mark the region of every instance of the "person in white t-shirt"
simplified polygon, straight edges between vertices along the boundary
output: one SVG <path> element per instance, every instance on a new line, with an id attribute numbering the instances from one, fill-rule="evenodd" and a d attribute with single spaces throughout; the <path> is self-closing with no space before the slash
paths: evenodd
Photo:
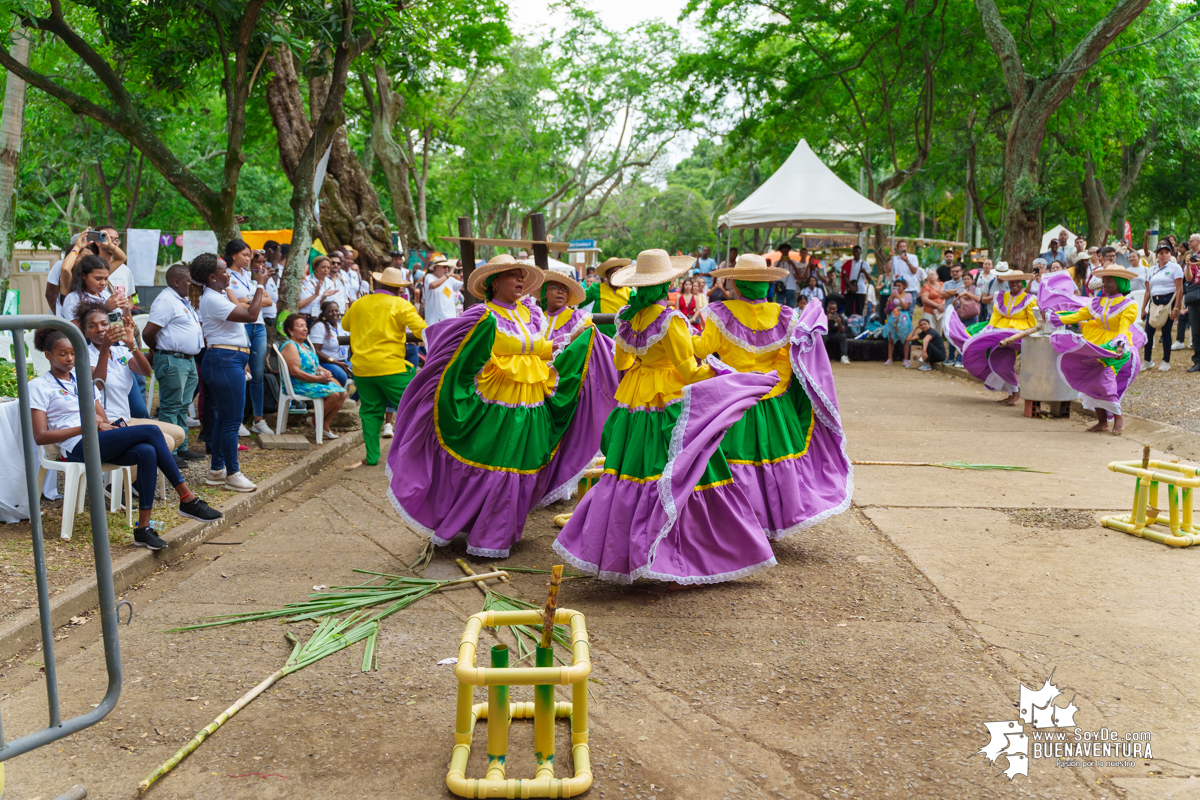
<path id="1" fill-rule="evenodd" d="M 196 358 L 205 345 L 199 315 L 187 300 L 190 277 L 187 266 L 178 263 L 168 268 L 166 275 L 167 288 L 160 292 L 152 304 L 143 336 L 150 349 L 151 359 L 158 385 L 159 405 L 158 418 L 187 430 L 187 410 L 198 389 L 199 381 Z M 185 461 L 204 461 L 204 455 L 188 448 L 186 437 L 174 455 Z"/>
<path id="2" fill-rule="evenodd" d="M 327 369 L 344 389 L 353 375 L 351 366 L 347 359 L 346 346 L 340 344 L 339 337 L 349 335 L 341 326 L 342 313 L 334 300 L 330 299 L 323 304 L 320 315 L 314 320 L 308 330 L 308 341 L 317 355 L 321 365 Z"/>
<path id="3" fill-rule="evenodd" d="M 1157 265 L 1149 276 L 1146 291 L 1142 301 L 1141 315 L 1145 322 L 1146 343 L 1144 347 L 1143 368 L 1153 368 L 1152 353 L 1155 333 L 1161 330 L 1162 362 L 1158 370 L 1167 372 L 1170 368 L 1170 362 L 1173 326 L 1183 310 L 1183 271 L 1174 258 L 1173 250 L 1169 244 L 1159 244 L 1156 254 Z M 1161 319 L 1155 326 L 1156 317 Z"/>
<path id="4" fill-rule="evenodd" d="M 908 252 L 908 244 L 906 240 L 901 239 L 896 242 L 896 252 L 891 258 L 893 274 L 893 280 L 904 280 L 907 289 L 915 298 L 925 280 L 926 270 L 920 267 L 918 257 Z"/>
<path id="5" fill-rule="evenodd" d="M 138 416 L 132 412 L 129 397 L 135 374 L 145 377 L 151 375 L 151 365 L 139 348 L 133 335 L 134 327 L 131 317 L 126 316 L 120 326 L 113 326 L 101 305 L 88 303 L 80 306 L 77 316 L 77 323 L 88 341 L 88 354 L 93 380 L 103 381 L 102 404 L 109 421 L 125 420 L 129 425 L 153 425 L 163 432 L 168 447 L 175 451 L 185 440 L 185 430 L 177 425 Z"/>
<path id="6" fill-rule="evenodd" d="M 162 470 L 180 498 L 178 513 L 182 516 L 203 521 L 219 519 L 222 515 L 190 491 L 174 461 L 161 431 L 154 426 L 123 426 L 116 420 L 110 421 L 102 405 L 97 400 L 94 404 L 100 462 L 139 468 L 135 482 L 139 498 L 139 522 L 133 533 L 135 545 L 158 551 L 167 545 L 150 526 L 158 472 Z M 42 328 L 35 333 L 34 346 L 48 358 L 50 371 L 28 384 L 34 442 L 43 447 L 57 445 L 65 461 L 83 462 L 80 390 L 75 378 L 75 355 L 73 346 L 65 334 L 55 328 Z"/>
<path id="7" fill-rule="evenodd" d="M 330 258 L 326 256 L 319 256 L 312 262 L 312 274 L 304 278 L 301 285 L 300 294 L 301 298 L 298 304 L 299 312 L 314 319 L 319 314 L 321 304 L 335 295 L 339 289 L 330 279 L 331 263 Z"/>
<path id="8" fill-rule="evenodd" d="M 192 283 L 189 287 L 189 300 L 198 312 L 207 346 L 201 365 L 201 374 L 207 389 L 206 395 L 213 421 L 209 436 L 211 463 L 206 483 L 241 492 L 252 492 L 257 488 L 238 468 L 238 431 L 244 416 L 246 393 L 246 368 L 249 362 L 250 344 L 245 325 L 257 322 L 264 294 L 263 286 L 256 284 L 248 308 L 232 302 L 225 292 L 231 280 L 226 266 L 215 254 L 206 253 L 195 257 L 189 267 Z"/>
<path id="9" fill-rule="evenodd" d="M 123 288 L 119 288 L 115 294 L 108 287 L 108 265 L 101 257 L 89 253 L 78 260 L 74 265 L 71 287 L 63 298 L 58 313 L 58 317 L 74 322 L 78 306 L 83 302 L 93 302 L 103 304 L 107 310 L 131 311 L 132 304 L 123 294 Z"/>
<path id="10" fill-rule="evenodd" d="M 433 264 L 433 271 L 426 274 L 424 285 L 424 318 L 427 324 L 431 325 L 442 320 L 456 317 L 455 295 L 462 289 L 463 282 L 451 276 L 449 271 L 452 265 L 450 261 L 441 261 Z"/>
<path id="11" fill-rule="evenodd" d="M 862 256 L 862 248 L 856 244 L 852 249 L 852 257 L 849 262 L 848 284 L 850 295 L 846 310 L 846 315 L 864 314 L 868 290 L 871 283 L 872 266 Z"/>

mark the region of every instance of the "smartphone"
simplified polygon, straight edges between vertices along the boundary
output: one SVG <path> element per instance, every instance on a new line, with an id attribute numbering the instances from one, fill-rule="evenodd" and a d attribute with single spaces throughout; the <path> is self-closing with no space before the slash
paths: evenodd
<path id="1" fill-rule="evenodd" d="M 87 235 L 87 241 L 94 242 L 107 243 L 107 235 L 105 231 L 89 231 Z"/>
<path id="2" fill-rule="evenodd" d="M 124 326 L 123 315 L 120 310 L 112 310 L 107 312 L 107 318 L 110 324 L 110 328 L 116 336 L 123 337 L 124 333 Z"/>

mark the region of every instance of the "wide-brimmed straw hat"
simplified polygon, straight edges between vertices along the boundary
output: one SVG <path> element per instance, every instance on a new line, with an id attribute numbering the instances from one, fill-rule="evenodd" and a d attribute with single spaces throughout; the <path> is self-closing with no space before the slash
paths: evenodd
<path id="1" fill-rule="evenodd" d="M 411 282 L 405 279 L 401 270 L 394 267 L 388 267 L 381 273 L 375 272 L 371 273 L 374 280 L 378 283 L 399 288 L 411 286 Z"/>
<path id="2" fill-rule="evenodd" d="M 567 306 L 576 306 L 583 302 L 586 297 L 586 292 L 582 286 L 571 277 L 560 272 L 552 270 L 543 271 L 544 284 L 553 282 L 561 285 L 567 288 L 568 292 Z"/>
<path id="3" fill-rule="evenodd" d="M 771 282 L 785 279 L 789 273 L 786 269 L 770 267 L 763 256 L 752 253 L 738 255 L 739 256 L 733 267 L 714 270 L 710 274 L 717 278 L 730 278 L 737 280 L 763 282 Z"/>
<path id="4" fill-rule="evenodd" d="M 995 265 L 992 274 L 994 276 L 1000 280 L 1009 281 L 1030 281 L 1034 279 L 1033 275 L 1019 271 L 1010 268 L 1007 262 L 1001 261 Z"/>
<path id="5" fill-rule="evenodd" d="M 542 271 L 535 266 L 518 261 L 510 255 L 502 254 L 491 259 L 485 265 L 477 267 L 471 272 L 467 287 L 469 293 L 479 299 L 487 300 L 486 289 L 486 280 L 495 275 L 515 269 L 523 270 L 525 277 L 524 289 L 527 294 L 534 294 L 541 286 L 543 279 Z"/>
<path id="6" fill-rule="evenodd" d="M 1097 277 L 1102 278 L 1106 277 L 1123 278 L 1129 280 L 1136 279 L 1138 276 L 1131 271 L 1118 265 L 1099 269 L 1092 272 L 1090 277 Z"/>
<path id="7" fill-rule="evenodd" d="M 596 276 L 602 278 L 614 269 L 625 267 L 631 264 L 633 260 L 626 258 L 617 258 L 613 257 L 606 260 L 595 268 Z"/>
<path id="8" fill-rule="evenodd" d="M 637 259 L 631 266 L 625 266 L 611 276 L 611 281 L 615 286 L 644 287 L 666 283 L 687 272 L 696 260 L 690 256 L 671 256 L 663 249 L 652 249 L 640 252 Z"/>

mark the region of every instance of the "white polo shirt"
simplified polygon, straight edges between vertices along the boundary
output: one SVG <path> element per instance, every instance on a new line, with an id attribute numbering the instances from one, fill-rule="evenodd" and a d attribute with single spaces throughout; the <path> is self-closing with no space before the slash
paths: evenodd
<path id="1" fill-rule="evenodd" d="M 133 359 L 133 353 L 123 344 L 118 343 L 110 346 L 107 373 L 104 380 L 105 389 L 101 397 L 101 404 L 111 422 L 119 418 L 127 420 L 131 418 L 129 395 L 134 379 L 130 365 Z M 99 348 L 89 341 L 88 346 L 89 363 L 93 368 L 99 365 Z"/>
<path id="2" fill-rule="evenodd" d="M 1149 280 L 1149 292 L 1152 296 L 1171 295 L 1175 294 L 1175 280 L 1183 278 L 1182 268 L 1175 262 L 1171 261 L 1164 267 L 1160 268 L 1155 266 Z"/>
<path id="3" fill-rule="evenodd" d="M 249 348 L 249 340 L 243 323 L 229 321 L 228 316 L 238 308 L 225 294 L 206 286 L 199 304 L 199 315 L 205 339 L 208 345 L 228 345 Z"/>
<path id="4" fill-rule="evenodd" d="M 272 276 L 267 279 L 264 291 L 273 301 L 273 306 L 264 306 L 261 311 L 261 315 L 266 319 L 275 319 L 278 314 L 279 292 L 279 280 L 277 276 Z"/>
<path id="5" fill-rule="evenodd" d="M 235 297 L 249 301 L 257 290 L 258 284 L 249 270 L 244 270 L 240 273 L 229 268 L 230 281 L 228 287 Z M 261 307 L 255 324 L 264 324 L 264 316 Z"/>
<path id="6" fill-rule="evenodd" d="M 336 290 L 340 288 L 327 275 L 321 282 L 319 287 L 314 277 L 310 275 L 303 280 L 300 294 L 302 299 L 306 297 L 315 296 L 314 300 L 306 306 L 300 309 L 300 313 L 314 317 L 320 314 L 320 307 L 322 303 L 331 299 L 338 299 L 336 292 L 327 298 L 322 299 L 321 295 L 331 288 Z"/>
<path id="7" fill-rule="evenodd" d="M 78 388 L 73 371 L 67 380 L 60 380 L 48 372 L 28 383 L 30 408 L 45 411 L 49 429 L 56 430 L 81 426 L 81 417 L 79 407 Z M 62 441 L 58 445 L 64 456 L 70 452 L 82 439 L 81 434 Z"/>
<path id="8" fill-rule="evenodd" d="M 103 303 L 107 301 L 112 294 L 106 287 L 98 297 L 89 293 L 73 292 L 64 297 L 60 295 L 61 301 L 57 314 L 61 318 L 74 322 L 77 309 L 84 301 Z"/>
<path id="9" fill-rule="evenodd" d="M 344 360 L 343 346 L 338 342 L 338 337 L 348 335 L 339 322 L 337 326 L 332 328 L 332 336 L 329 326 L 320 321 L 314 321 L 309 331 L 309 342 L 325 359 L 340 361 Z"/>
<path id="10" fill-rule="evenodd" d="M 174 289 L 167 287 L 155 299 L 151 307 L 148 321 L 160 327 L 156 342 L 158 350 L 183 353 L 189 355 L 197 355 L 204 346 L 204 338 L 199 316 L 187 300 L 176 293 Z"/>

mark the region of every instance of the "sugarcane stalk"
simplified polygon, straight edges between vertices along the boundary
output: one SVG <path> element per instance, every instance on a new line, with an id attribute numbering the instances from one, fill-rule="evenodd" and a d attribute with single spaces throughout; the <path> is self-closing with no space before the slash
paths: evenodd
<path id="1" fill-rule="evenodd" d="M 1006 338 L 999 343 L 999 346 L 1009 346 L 1020 340 L 1038 332 L 1039 328 L 1036 327 L 1025 330 Z"/>
<path id="2" fill-rule="evenodd" d="M 288 674 L 287 669 L 282 667 L 245 694 L 202 730 L 191 740 L 138 785 L 138 794 L 144 793 L 157 781 L 169 772 L 226 722 L 278 680 Z"/>
<path id="3" fill-rule="evenodd" d="M 542 610 L 543 620 L 541 644 L 541 648 L 551 648 L 554 625 L 554 619 L 563 573 L 563 565 L 554 565 L 552 569 L 546 602 Z"/>

